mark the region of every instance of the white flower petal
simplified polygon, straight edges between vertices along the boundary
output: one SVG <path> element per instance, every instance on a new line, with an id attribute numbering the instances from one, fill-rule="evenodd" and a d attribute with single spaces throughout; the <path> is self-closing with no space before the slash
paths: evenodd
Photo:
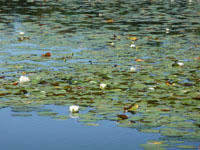
<path id="1" fill-rule="evenodd" d="M 19 82 L 22 83 L 26 83 L 30 81 L 30 79 L 26 76 L 22 76 L 19 78 Z"/>
<path id="2" fill-rule="evenodd" d="M 75 105 L 73 105 L 69 107 L 69 111 L 72 113 L 77 113 L 79 110 L 79 106 Z"/>
<path id="3" fill-rule="evenodd" d="M 23 35 L 24 35 L 24 32 L 21 32 L 18 34 Z"/>
<path id="4" fill-rule="evenodd" d="M 101 83 L 100 85 L 100 89 L 102 89 L 102 90 L 106 88 L 107 84 Z"/>
<path id="5" fill-rule="evenodd" d="M 130 47 L 133 48 L 137 46 L 135 44 L 131 44 Z"/>
<path id="6" fill-rule="evenodd" d="M 150 87 L 147 89 L 151 90 L 155 90 L 155 88 L 154 87 Z"/>
<path id="7" fill-rule="evenodd" d="M 130 72 L 135 72 L 136 70 L 136 68 L 135 67 L 131 67 L 130 70 Z"/>
<path id="8" fill-rule="evenodd" d="M 184 66 L 184 63 L 180 62 L 176 63 L 180 66 Z"/>

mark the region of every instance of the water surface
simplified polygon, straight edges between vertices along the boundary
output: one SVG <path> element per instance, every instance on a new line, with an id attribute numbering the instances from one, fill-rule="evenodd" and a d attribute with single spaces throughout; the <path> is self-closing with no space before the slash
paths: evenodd
<path id="1" fill-rule="evenodd" d="M 7 150 L 19 149 L 24 150 L 28 149 L 32 150 L 43 149 L 49 150 L 80 149 L 177 149 L 187 148 L 192 149 L 198 149 L 200 138 L 200 122 L 199 118 L 200 98 L 199 70 L 200 52 L 199 38 L 200 32 L 200 0 L 169 0 L 165 1 L 159 0 L 142 0 L 128 1 L 114 0 L 110 1 L 104 0 L 96 0 L 92 1 L 86 0 L 79 1 L 75 0 L 42 0 L 25 0 L 13 1 L 0 1 L 0 92 L 1 146 Z M 68 112 L 69 105 L 80 105 L 80 112 L 74 116 Z M 29 84 L 19 84 L 19 78 L 23 73 L 30 78 Z M 102 82 L 108 85 L 103 91 L 99 86 Z M 130 71 L 131 66 L 136 68 L 134 72 Z M 50 53 L 51 57 L 45 57 L 45 53 Z M 24 31 L 24 35 L 19 34 Z"/>

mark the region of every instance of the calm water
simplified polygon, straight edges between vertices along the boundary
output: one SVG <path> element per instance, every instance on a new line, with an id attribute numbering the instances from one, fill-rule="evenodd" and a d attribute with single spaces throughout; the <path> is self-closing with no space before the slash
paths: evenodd
<path id="1" fill-rule="evenodd" d="M 32 75 L 38 74 L 44 70 L 58 72 L 63 72 L 63 74 L 71 74 L 66 69 L 76 70 L 73 64 L 87 64 L 113 65 L 126 66 L 121 70 L 126 69 L 136 62 L 125 57 L 129 55 L 133 59 L 137 58 L 148 59 L 155 65 L 159 65 L 161 59 L 165 58 L 166 56 L 175 57 L 185 63 L 189 61 L 191 51 L 194 58 L 200 57 L 199 43 L 200 29 L 200 0 L 135 0 L 131 1 L 115 0 L 52 0 L 23 0 L 13 1 L 0 1 L 0 60 L 1 92 L 5 91 L 4 84 L 15 82 L 24 71 Z M 144 149 L 138 145 L 146 143 L 149 140 L 157 140 L 163 137 L 160 133 L 145 133 L 139 132 L 136 128 L 118 127 L 117 121 L 110 121 L 106 119 L 97 122 L 100 126 L 85 126 L 75 118 L 70 118 L 66 120 L 56 120 L 49 117 L 42 117 L 37 115 L 37 111 L 30 111 L 31 117 L 14 117 L 11 115 L 17 112 L 12 108 L 17 105 L 15 101 L 26 100 L 23 95 L 20 97 L 7 96 L 1 95 L 0 99 L 1 103 L 0 116 L 0 141 L 1 149 L 6 150 L 66 150 L 70 149 L 75 150 L 91 150 L 114 149 L 119 150 L 124 149 L 129 150 L 133 149 L 137 150 Z M 45 108 L 50 109 L 62 115 L 69 116 L 68 105 L 76 102 L 72 101 L 63 106 L 55 106 L 53 101 L 44 103 Z M 142 47 L 142 52 L 131 51 L 130 44 L 135 44 L 137 48 Z M 51 59 L 44 59 L 40 56 L 48 51 L 52 53 Z M 200 145 L 198 141 L 186 141 L 184 145 L 191 144 L 197 148 Z M 24 36 L 30 38 L 19 42 L 20 32 L 24 32 Z M 4 102 L 9 100 L 13 100 L 13 104 Z M 130 41 L 130 37 L 140 39 Z M 86 51 L 92 51 L 95 57 Z M 88 108 L 83 110 L 79 113 L 86 112 Z M 82 74 L 74 73 L 82 78 Z M 76 59 L 69 59 L 73 55 Z M 34 94 L 30 99 L 35 99 Z M 179 149 L 173 147 L 168 149 Z M 64 57 L 68 60 L 63 61 Z M 97 58 L 95 54 L 99 54 Z M 37 103 L 36 99 L 33 103 Z M 124 51 L 123 56 L 121 52 Z"/>
<path id="2" fill-rule="evenodd" d="M 129 129 L 121 128 L 117 127 L 114 122 L 105 121 L 101 121 L 99 127 L 84 126 L 75 119 L 63 120 L 54 120 L 50 118 L 46 117 L 38 117 L 37 115 L 33 115 L 33 117 L 24 118 L 18 117 L 10 117 L 10 109 L 4 109 L 0 111 L 1 130 L 0 128 L 1 134 L 0 138 L 1 142 L 1 148 L 7 150 L 14 150 L 18 149 L 23 150 L 38 150 L 42 149 L 53 150 L 59 149 L 60 150 L 72 149 L 79 150 L 89 150 L 98 149 L 96 150 L 105 149 L 115 149 L 120 150 L 125 148 L 129 150 L 133 149 L 143 149 L 139 145 L 150 139 L 155 138 L 159 138 L 160 136 L 155 134 L 145 133 L 140 133 L 135 129 Z M 48 107 L 58 110 L 64 114 L 67 114 L 66 107 Z"/>

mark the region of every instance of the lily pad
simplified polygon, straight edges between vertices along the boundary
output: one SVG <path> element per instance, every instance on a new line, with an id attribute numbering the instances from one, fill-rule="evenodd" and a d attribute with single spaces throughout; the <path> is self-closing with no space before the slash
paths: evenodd
<path id="1" fill-rule="evenodd" d="M 38 112 L 38 115 L 41 116 L 54 116 L 58 114 L 57 112 Z"/>
<path id="2" fill-rule="evenodd" d="M 99 124 L 95 123 L 84 123 L 85 126 L 99 126 Z"/>
<path id="3" fill-rule="evenodd" d="M 191 145 L 180 145 L 178 146 L 177 147 L 177 148 L 186 149 L 196 149 L 196 147 Z"/>
<path id="4" fill-rule="evenodd" d="M 16 117 L 28 117 L 32 116 L 32 114 L 24 113 L 18 113 L 20 114 L 17 113 L 15 114 L 11 114 L 11 116 Z"/>

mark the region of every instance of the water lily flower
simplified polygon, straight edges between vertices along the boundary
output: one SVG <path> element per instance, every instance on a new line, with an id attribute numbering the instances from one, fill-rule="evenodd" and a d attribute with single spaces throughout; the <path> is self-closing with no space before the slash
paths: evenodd
<path id="1" fill-rule="evenodd" d="M 22 83 L 27 83 L 31 80 L 26 76 L 22 76 L 19 78 L 19 82 Z"/>
<path id="2" fill-rule="evenodd" d="M 135 44 L 131 44 L 130 47 L 133 48 L 137 46 Z"/>
<path id="3" fill-rule="evenodd" d="M 135 72 L 136 70 L 136 68 L 135 67 L 131 67 L 130 70 L 130 72 Z"/>
<path id="4" fill-rule="evenodd" d="M 184 64 L 183 62 L 177 62 L 177 61 L 173 63 L 172 66 L 175 67 L 179 67 L 177 66 L 181 67 L 185 65 Z"/>
<path id="5" fill-rule="evenodd" d="M 113 46 L 115 45 L 114 42 L 111 42 L 110 45 Z"/>
<path id="6" fill-rule="evenodd" d="M 75 105 L 73 105 L 69 107 L 69 111 L 72 113 L 78 113 L 79 109 L 79 106 Z"/>
<path id="7" fill-rule="evenodd" d="M 154 87 L 150 87 L 147 89 L 151 90 L 155 90 L 155 88 Z"/>
<path id="8" fill-rule="evenodd" d="M 22 36 L 24 35 L 24 32 L 22 32 L 18 33 Z"/>
<path id="9" fill-rule="evenodd" d="M 106 88 L 107 84 L 101 83 L 100 85 L 100 89 L 104 90 Z"/>
<path id="10" fill-rule="evenodd" d="M 171 29 L 167 28 L 166 29 L 166 33 L 169 33 L 169 30 Z"/>
<path id="11" fill-rule="evenodd" d="M 178 62 L 176 63 L 180 66 L 184 66 L 184 63 L 180 62 Z"/>

